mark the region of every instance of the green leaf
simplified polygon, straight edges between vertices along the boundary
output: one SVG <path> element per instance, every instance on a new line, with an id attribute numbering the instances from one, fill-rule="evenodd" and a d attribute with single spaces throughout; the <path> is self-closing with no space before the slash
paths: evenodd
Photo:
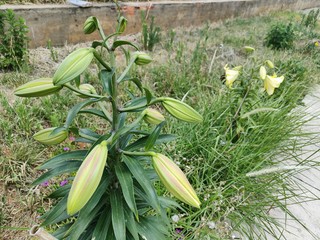
<path id="1" fill-rule="evenodd" d="M 128 41 L 121 40 L 117 40 L 113 42 L 111 49 L 114 50 L 118 47 L 121 46 L 125 45 L 129 45 L 133 47 L 137 50 L 139 50 L 139 48 L 134 44 Z"/>
<path id="2" fill-rule="evenodd" d="M 141 138 L 129 145 L 124 149 L 127 151 L 132 151 L 137 150 L 143 148 L 145 146 L 149 136 L 146 136 Z M 154 145 L 165 143 L 176 140 L 177 137 L 175 135 L 169 134 L 161 134 L 157 139 Z"/>
<path id="3" fill-rule="evenodd" d="M 166 122 L 161 122 L 163 123 L 158 124 L 152 132 L 148 137 L 145 144 L 145 150 L 148 151 L 151 149 L 152 149 L 156 142 L 160 134 L 161 130 L 165 123 Z"/>
<path id="4" fill-rule="evenodd" d="M 125 211 L 124 211 L 126 222 L 126 226 L 128 230 L 131 234 L 134 240 L 139 240 L 139 237 L 137 228 L 135 219 L 132 211 L 127 207 L 124 208 Z"/>
<path id="5" fill-rule="evenodd" d="M 38 185 L 48 180 L 61 174 L 66 173 L 77 171 L 80 166 L 82 162 L 83 161 L 71 160 L 65 161 L 59 164 L 53 169 L 50 170 L 42 175 L 36 180 L 32 183 L 33 186 Z"/>
<path id="6" fill-rule="evenodd" d="M 77 240 L 81 235 L 86 228 L 90 223 L 96 216 L 99 211 L 106 203 L 104 199 L 104 192 L 105 194 L 107 188 L 110 183 L 111 177 L 104 174 L 100 183 L 97 189 L 87 204 L 80 210 L 79 215 L 71 230 L 70 236 L 72 240 Z"/>
<path id="7" fill-rule="evenodd" d="M 57 223 L 69 218 L 69 217 L 66 211 L 67 201 L 67 196 L 64 197 L 64 198 L 60 200 L 60 202 L 53 207 L 50 211 L 41 216 L 42 219 L 45 219 L 41 226 L 46 226 L 48 225 Z"/>
<path id="8" fill-rule="evenodd" d="M 66 185 L 65 185 L 61 187 L 60 187 L 55 191 L 51 193 L 51 194 L 46 197 L 51 198 L 60 198 L 65 196 L 69 193 L 71 186 L 70 184 Z"/>
<path id="9" fill-rule="evenodd" d="M 105 203 L 102 201 L 91 210 L 93 211 L 88 212 L 85 214 L 81 214 L 81 211 L 76 221 L 73 225 L 71 229 L 70 236 L 70 240 L 79 240 L 81 235 L 85 232 L 86 229 L 93 220 L 97 217 L 98 213 Z"/>
<path id="10" fill-rule="evenodd" d="M 111 96 L 112 96 L 112 88 L 113 90 L 112 83 L 112 78 L 115 72 L 114 68 L 111 72 L 105 69 L 102 69 L 100 72 L 99 77 L 102 83 L 104 93 L 106 93 Z"/>
<path id="11" fill-rule="evenodd" d="M 153 97 L 153 96 L 149 89 L 145 88 L 143 88 L 145 92 L 147 103 L 148 104 L 149 104 Z"/>
<path id="12" fill-rule="evenodd" d="M 68 232 L 73 223 L 68 223 L 70 224 L 66 224 L 60 227 L 54 232 L 53 233 L 52 235 L 56 238 L 59 239 L 64 239 L 68 234 Z"/>
<path id="13" fill-rule="evenodd" d="M 102 99 L 88 99 L 88 100 L 81 102 L 75 105 L 69 110 L 64 127 L 66 128 L 70 128 L 69 127 L 76 116 L 81 109 L 88 105 L 92 104 L 92 103 L 100 101 Z"/>
<path id="14" fill-rule="evenodd" d="M 125 240 L 126 238 L 126 230 L 124 214 L 124 209 L 121 192 L 118 190 L 111 192 L 110 197 L 111 208 L 112 222 L 113 229 L 115 236 L 117 240 Z"/>
<path id="15" fill-rule="evenodd" d="M 80 75 L 78 76 L 74 79 L 77 87 L 78 89 L 80 85 L 81 84 L 80 79 Z"/>
<path id="16" fill-rule="evenodd" d="M 78 130 L 80 131 L 79 132 L 80 136 L 84 137 L 87 136 L 91 138 L 89 139 L 93 140 L 94 139 L 90 139 L 92 138 L 96 139 L 93 141 L 95 141 L 101 137 L 102 136 L 96 133 L 90 129 L 86 128 L 82 128 Z"/>
<path id="17" fill-rule="evenodd" d="M 121 82 L 127 81 L 131 81 L 132 82 L 138 87 L 141 92 L 143 92 L 142 84 L 139 78 L 134 77 L 132 78 L 124 78 Z"/>
<path id="18" fill-rule="evenodd" d="M 103 45 L 102 42 L 98 41 L 93 41 L 91 47 L 93 48 L 97 48 L 98 46 L 102 46 Z"/>
<path id="19" fill-rule="evenodd" d="M 79 111 L 80 114 L 83 113 L 91 114 L 105 119 L 105 120 L 109 120 L 108 119 L 102 111 L 95 109 L 87 109 Z"/>
<path id="20" fill-rule="evenodd" d="M 147 98 L 145 97 L 140 97 L 129 101 L 124 105 L 124 109 L 121 111 L 132 112 L 139 112 L 146 108 L 148 103 L 147 102 Z"/>
<path id="21" fill-rule="evenodd" d="M 165 225 L 164 225 L 159 217 L 142 217 L 139 223 L 137 224 L 139 233 L 140 235 L 145 237 L 147 239 L 152 239 L 163 240 L 168 239 L 165 235 L 167 234 L 167 230 Z"/>
<path id="22" fill-rule="evenodd" d="M 131 172 L 132 174 L 143 189 L 148 197 L 152 207 L 157 211 L 160 212 L 160 207 L 158 199 L 158 197 L 153 186 L 147 177 L 144 169 L 140 164 L 138 160 L 131 156 L 122 155 L 124 156 L 122 158 L 125 163 Z"/>
<path id="23" fill-rule="evenodd" d="M 131 211 L 135 214 L 135 215 L 138 220 L 138 211 L 136 205 L 134 194 L 133 181 L 131 173 L 128 169 L 122 162 L 118 162 L 115 166 L 115 171 L 118 179 L 120 183 L 123 195 L 126 202 Z"/>
<path id="24" fill-rule="evenodd" d="M 106 240 L 107 238 L 108 231 L 111 225 L 111 217 L 110 208 L 106 207 L 102 212 L 98 220 L 95 228 L 93 232 L 93 240 L 94 238 L 97 240 L 101 239 L 102 240 Z"/>
<path id="25" fill-rule="evenodd" d="M 46 169 L 51 169 L 55 168 L 61 164 L 63 162 L 70 160 L 83 160 L 87 154 L 88 151 L 86 150 L 76 150 L 78 151 L 73 151 L 60 154 L 50 159 L 39 167 L 37 169 L 41 170 Z"/>

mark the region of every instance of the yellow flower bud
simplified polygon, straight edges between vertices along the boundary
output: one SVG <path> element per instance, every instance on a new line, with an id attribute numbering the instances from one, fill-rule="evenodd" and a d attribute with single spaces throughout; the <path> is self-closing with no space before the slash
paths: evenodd
<path id="1" fill-rule="evenodd" d="M 53 131 L 57 128 L 53 127 L 51 128 L 47 128 L 40 131 L 34 134 L 33 137 L 35 140 L 43 144 L 48 145 L 53 145 L 58 144 L 64 141 L 68 136 L 68 131 L 66 130 L 59 131 L 58 133 L 52 135 Z"/>
<path id="2" fill-rule="evenodd" d="M 264 66 L 261 66 L 259 71 L 260 77 L 263 81 L 265 79 L 267 74 L 266 69 Z"/>
<path id="3" fill-rule="evenodd" d="M 87 94 L 96 94 L 96 91 L 94 87 L 90 84 L 82 84 L 79 86 L 79 90 L 84 93 Z M 75 92 L 76 95 L 82 98 L 88 98 L 88 96 Z"/>
<path id="4" fill-rule="evenodd" d="M 268 60 L 266 60 L 266 64 L 269 68 L 273 69 L 275 67 L 272 61 Z"/>
<path id="5" fill-rule="evenodd" d="M 152 59 L 149 55 L 145 53 L 140 51 L 137 51 L 133 53 L 132 57 L 135 58 L 135 64 L 140 65 L 144 65 L 149 64 L 152 60 Z"/>
<path id="6" fill-rule="evenodd" d="M 82 48 L 73 52 L 65 58 L 58 68 L 54 75 L 53 80 L 54 85 L 62 85 L 73 80 L 86 70 L 86 69 L 90 64 L 94 56 L 93 51 L 94 53 L 94 48 Z"/>
<path id="7" fill-rule="evenodd" d="M 83 32 L 86 34 L 90 34 L 94 32 L 98 27 L 98 19 L 97 21 L 96 17 L 91 16 L 89 17 L 88 17 L 84 24 L 83 28 Z"/>
<path id="8" fill-rule="evenodd" d="M 181 170 L 172 160 L 165 156 L 157 153 L 152 158 L 154 168 L 158 175 L 161 181 L 165 186 L 169 192 L 173 194 L 178 199 L 196 208 L 200 208 L 200 202 L 194 190 L 190 184 L 188 180 L 184 174 Z"/>
<path id="9" fill-rule="evenodd" d="M 79 169 L 76 174 L 68 196 L 67 205 L 67 211 L 70 216 L 81 210 L 90 199 L 96 190 L 99 184 L 106 164 L 108 152 L 107 141 L 104 141 L 94 147 L 86 157 L 83 161 Z"/>
<path id="10" fill-rule="evenodd" d="M 149 123 L 152 124 L 158 125 L 159 124 L 164 121 L 165 121 L 165 119 L 163 115 L 158 111 L 154 109 L 150 108 L 148 108 L 143 111 L 145 111 L 144 120 Z"/>
<path id="11" fill-rule="evenodd" d="M 52 78 L 43 78 L 35 80 L 34 80 L 20 86 L 15 90 L 14 94 L 21 97 L 39 97 L 49 95 L 57 92 L 61 90 L 63 86 L 55 86 L 54 87 Z"/>
<path id="12" fill-rule="evenodd" d="M 162 104 L 167 111 L 174 117 L 183 121 L 194 123 L 202 122 L 203 120 L 202 116 L 196 111 L 191 107 L 185 103 L 175 99 L 171 98 L 163 98 L 162 103 Z"/>

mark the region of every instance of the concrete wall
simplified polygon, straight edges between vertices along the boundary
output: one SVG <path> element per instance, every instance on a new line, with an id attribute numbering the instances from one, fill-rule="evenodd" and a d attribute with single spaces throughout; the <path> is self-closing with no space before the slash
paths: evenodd
<path id="1" fill-rule="evenodd" d="M 141 29 L 141 11 L 146 9 L 149 15 L 155 16 L 156 25 L 160 26 L 164 30 L 174 28 L 180 26 L 198 26 L 203 24 L 208 21 L 212 22 L 240 16 L 246 17 L 277 10 L 293 10 L 320 7 L 320 0 L 216 0 L 200 0 L 188 1 L 183 1 L 140 2 L 130 2 L 121 3 L 121 10 L 123 14 L 128 20 L 128 24 L 125 34 L 138 33 Z M 91 7 L 87 8 L 81 8 L 70 5 L 1 5 L 0 9 L 13 9 L 17 14 L 25 19 L 30 31 L 30 47 L 46 46 L 48 39 L 51 39 L 53 45 L 62 45 L 66 43 L 75 43 L 93 40 L 99 37 L 96 35 L 84 35 L 82 32 L 82 26 L 87 17 L 93 15 L 97 17 L 100 21 L 107 34 L 113 32 L 117 14 L 116 5 L 109 3 L 103 4 L 95 4 Z"/>

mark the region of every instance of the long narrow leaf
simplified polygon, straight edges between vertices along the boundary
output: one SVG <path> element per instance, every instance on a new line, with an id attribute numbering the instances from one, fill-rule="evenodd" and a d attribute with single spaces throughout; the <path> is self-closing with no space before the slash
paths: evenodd
<path id="1" fill-rule="evenodd" d="M 60 154 L 50 159 L 39 167 L 37 169 L 41 170 L 46 169 L 50 169 L 55 168 L 61 164 L 61 162 L 64 162 L 70 160 L 83 160 L 87 153 L 87 150 L 76 150 L 78 151 L 73 151 Z"/>
<path id="2" fill-rule="evenodd" d="M 123 203 L 121 193 L 118 189 L 117 191 L 112 192 L 110 196 L 111 210 L 112 220 L 112 224 L 114 233 L 117 240 L 122 240 L 126 239 L 126 230 L 124 214 Z"/>
<path id="3" fill-rule="evenodd" d="M 131 210 L 127 207 L 124 208 L 125 211 L 124 211 L 126 222 L 126 226 L 128 230 L 132 236 L 134 240 L 139 240 L 139 238 L 137 226 L 134 216 Z"/>
<path id="4" fill-rule="evenodd" d="M 148 139 L 148 136 L 146 136 L 139 139 L 133 143 L 129 145 L 124 149 L 127 151 L 132 151 L 140 149 L 144 147 Z M 156 145 L 160 144 L 165 143 L 176 140 L 178 138 L 174 135 L 170 134 L 160 134 L 158 138 L 154 144 L 155 145 Z"/>
<path id="5" fill-rule="evenodd" d="M 155 127 L 155 128 L 152 132 L 148 137 L 145 144 L 145 150 L 148 151 L 151 149 L 152 149 L 156 142 L 160 134 L 161 130 L 165 123 L 166 122 L 163 122 L 161 123 Z"/>
<path id="6" fill-rule="evenodd" d="M 50 211 L 44 214 L 41 218 L 45 219 L 41 226 L 45 226 L 57 223 L 69 218 L 69 217 L 66 212 L 66 210 L 67 196 L 62 199 L 61 199 L 59 203 L 54 206 Z"/>
<path id="7" fill-rule="evenodd" d="M 38 185 L 57 176 L 62 174 L 76 171 L 80 166 L 82 162 L 83 161 L 72 160 L 70 161 L 66 161 L 61 164 L 57 165 L 55 168 L 50 170 L 42 175 L 36 180 L 32 183 L 33 187 L 35 185 Z"/>
<path id="8" fill-rule="evenodd" d="M 133 181 L 131 173 L 125 165 L 122 164 L 124 163 L 119 162 L 115 167 L 116 174 L 118 179 L 120 183 L 124 198 L 127 204 L 130 209 L 135 215 L 138 220 L 138 211 L 136 205 L 134 196 L 134 192 Z"/>
<path id="9" fill-rule="evenodd" d="M 146 176 L 146 174 L 143 168 L 140 164 L 138 160 L 132 157 L 127 156 L 123 155 L 123 160 L 137 181 L 141 186 L 145 192 L 149 199 L 151 203 L 153 208 L 157 211 L 160 212 L 160 207 L 157 194 L 156 193 L 150 181 Z"/>
<path id="10" fill-rule="evenodd" d="M 103 240 L 107 240 L 107 236 L 109 229 L 111 225 L 111 213 L 109 208 L 107 206 L 102 212 L 99 218 L 95 228 L 93 232 L 93 239 L 99 240 L 99 239 Z"/>
<path id="11" fill-rule="evenodd" d="M 69 110 L 65 123 L 64 127 L 66 128 L 70 128 L 69 127 L 76 116 L 81 109 L 88 105 L 92 104 L 92 103 L 100 101 L 102 99 L 89 99 L 75 105 Z"/>

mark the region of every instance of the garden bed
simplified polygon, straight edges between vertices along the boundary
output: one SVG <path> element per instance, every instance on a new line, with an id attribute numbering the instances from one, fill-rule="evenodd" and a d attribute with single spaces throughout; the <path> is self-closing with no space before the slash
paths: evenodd
<path id="1" fill-rule="evenodd" d="M 263 169 L 287 164 L 290 158 L 292 165 L 303 165 L 314 168 L 320 164 L 312 158 L 303 159 L 300 150 L 307 144 L 319 143 L 319 136 L 314 132 L 303 132 L 301 126 L 305 123 L 303 111 L 294 111 L 315 83 L 319 83 L 320 51 L 314 44 L 319 37 L 319 26 L 312 30 L 301 26 L 301 15 L 291 12 L 284 12 L 275 14 L 247 19 L 237 18 L 218 25 L 206 25 L 200 28 L 181 29 L 163 32 L 161 41 L 150 54 L 155 60 L 152 64 L 134 71 L 152 91 L 158 94 L 184 99 L 204 116 L 203 124 L 194 125 L 182 124 L 173 119 L 168 118 L 171 132 L 181 136 L 177 141 L 162 148 L 184 170 L 202 201 L 202 205 L 199 211 L 185 205 L 186 212 L 176 210 L 170 213 L 173 218 L 171 239 L 183 238 L 188 239 L 228 239 L 242 231 L 242 236 L 247 235 L 249 239 L 257 239 L 254 228 L 263 233 L 258 239 L 263 239 L 265 230 L 277 237 L 277 228 L 267 210 L 275 208 L 287 209 L 283 202 L 298 197 L 294 190 L 301 185 L 290 178 L 296 171 L 275 171 L 271 174 L 263 174 L 252 179 L 245 174 Z M 63 122 L 68 108 L 80 100 L 67 92 L 39 99 L 22 99 L 14 96 L 13 92 L 16 87 L 30 80 L 44 76 L 52 76 L 64 57 L 78 47 L 89 46 L 88 44 L 68 45 L 62 48 L 40 48 L 30 51 L 29 66 L 22 72 L 11 72 L 1 73 L 0 79 L 1 87 L 0 127 L 1 171 L 1 183 L 4 194 L 1 213 L 2 239 L 28 239 L 26 230 L 36 223 L 40 223 L 39 217 L 54 203 L 45 197 L 51 190 L 58 187 L 68 176 L 63 176 L 40 185 L 30 188 L 29 184 L 40 174 L 35 168 L 48 158 L 58 153 L 88 147 L 81 144 L 74 144 L 72 138 L 57 146 L 48 148 L 34 142 L 32 135 L 44 127 L 56 126 Z M 295 31 L 303 34 L 296 34 L 293 48 L 279 51 L 271 50 L 264 45 L 264 39 L 271 26 L 278 22 L 288 23 L 294 21 Z M 278 76 L 284 75 L 284 81 L 270 97 L 263 89 L 263 82 L 259 77 L 259 67 L 270 59 L 274 64 Z M 239 79 L 229 89 L 225 84 L 224 68 L 227 63 L 230 68 L 241 65 L 242 69 Z M 84 117 L 76 120 L 75 126 L 85 125 L 102 132 L 104 126 L 99 125 L 99 120 Z M 93 76 L 97 70 L 94 66 L 84 74 L 84 81 L 95 84 L 98 80 Z M 137 45 L 142 45 L 140 35 L 132 37 Z M 254 53 L 247 53 L 243 46 L 255 47 Z M 319 199 L 319 194 L 302 200 Z M 303 143 L 296 139 L 302 136 L 307 140 Z M 165 193 L 165 189 L 158 185 L 158 191 Z M 317 150 L 311 148 L 310 155 Z M 314 188 L 306 191 L 313 192 Z"/>

